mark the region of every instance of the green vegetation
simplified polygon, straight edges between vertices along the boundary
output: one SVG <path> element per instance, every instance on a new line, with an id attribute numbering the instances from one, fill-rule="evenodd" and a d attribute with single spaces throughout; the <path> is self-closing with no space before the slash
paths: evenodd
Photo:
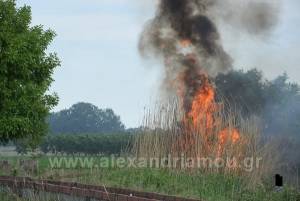
<path id="1" fill-rule="evenodd" d="M 109 134 L 87 135 L 72 135 L 74 136 L 66 135 L 52 136 L 48 136 L 40 146 L 41 150 L 45 153 L 59 153 L 74 154 L 78 153 L 91 154 L 119 154 L 130 146 L 132 135 L 124 133 L 120 134 Z"/>
<path id="2" fill-rule="evenodd" d="M 287 188 L 280 192 L 275 192 L 271 186 L 266 185 L 258 186 L 254 188 L 250 187 L 246 180 L 235 176 L 220 174 L 213 174 L 197 172 L 193 172 L 189 173 L 185 171 L 180 172 L 167 170 L 151 169 L 121 169 L 113 168 L 111 169 L 101 169 L 100 171 L 89 173 L 85 176 L 77 178 L 80 182 L 96 184 L 100 185 L 104 184 L 107 186 L 121 187 L 153 192 L 157 192 L 172 195 L 187 197 L 200 198 L 209 201 L 229 201 L 233 200 L 252 201 L 297 201 L 300 197 L 300 193 L 294 190 Z"/>
<path id="3" fill-rule="evenodd" d="M 227 74 L 222 74 L 218 75 L 215 81 L 219 97 L 224 99 L 233 106 L 236 107 L 238 111 L 241 111 L 243 117 L 254 115 L 262 117 L 262 123 L 264 126 L 264 134 L 274 135 L 299 136 L 300 125 L 298 120 L 300 119 L 300 86 L 296 83 L 289 82 L 289 79 L 287 74 L 280 75 L 273 80 L 268 80 L 263 76 L 262 72 L 255 69 L 247 71 L 232 71 Z"/>
<path id="4" fill-rule="evenodd" d="M 17 199 L 16 196 L 13 195 L 6 192 L 0 192 L 0 200 L 3 201 L 17 201 L 15 200 L 21 201 L 21 199 Z"/>
<path id="5" fill-rule="evenodd" d="M 259 117 L 263 136 L 266 137 L 274 137 L 279 139 L 281 148 L 277 154 L 282 156 L 282 161 L 280 162 L 290 168 L 288 172 L 300 170 L 300 154 L 299 150 L 300 142 L 300 92 L 300 88 L 299 84 L 290 82 L 287 74 L 281 75 L 272 80 L 268 80 L 263 76 L 262 72 L 255 69 L 247 71 L 232 71 L 227 74 L 222 74 L 218 75 L 215 81 L 219 98 L 225 98 L 229 104 L 241 112 L 243 118 L 255 115 Z"/>
<path id="6" fill-rule="evenodd" d="M 38 159 L 39 163 L 42 167 L 39 175 L 33 175 L 33 177 L 53 179 L 57 180 L 74 181 L 88 184 L 103 185 L 111 187 L 121 187 L 144 191 L 154 192 L 185 197 L 198 198 L 208 201 L 287 201 L 298 201 L 300 198 L 300 192 L 287 186 L 279 192 L 276 192 L 273 186 L 273 178 L 265 181 L 260 185 L 254 186 L 248 183 L 246 178 L 226 174 L 208 173 L 192 171 L 178 171 L 166 169 L 130 168 L 119 168 L 113 167 L 98 169 L 70 169 L 54 170 L 47 168 L 47 157 L 42 157 Z M 18 175 L 22 175 L 21 171 L 19 171 Z M 17 157 L 11 160 L 16 161 Z"/>
<path id="7" fill-rule="evenodd" d="M 123 132 L 125 133 L 107 134 L 84 134 L 72 135 L 68 134 L 62 135 L 49 135 L 43 139 L 39 146 L 38 145 L 39 150 L 46 154 L 53 154 L 57 153 L 66 154 L 79 154 L 77 153 L 93 155 L 98 154 L 104 154 L 108 155 L 113 154 L 118 155 L 123 152 L 127 151 L 131 148 L 133 140 L 133 134 Z M 26 148 L 28 147 L 21 143 L 15 143 L 16 151 L 20 154 L 27 154 L 31 150 Z"/>
<path id="8" fill-rule="evenodd" d="M 70 108 L 56 113 L 52 113 L 49 118 L 50 132 L 53 134 L 62 134 L 60 133 L 69 134 L 96 133 L 109 133 L 124 132 L 125 127 L 121 121 L 119 116 L 116 115 L 112 109 L 101 109 L 89 103 L 77 103 Z"/>
<path id="9" fill-rule="evenodd" d="M 0 4 L 0 97 L 0 142 L 7 142 L 10 140 L 26 139 L 26 144 L 33 145 L 38 141 L 40 137 L 47 133 L 47 125 L 46 120 L 50 110 L 58 103 L 58 98 L 55 94 L 51 95 L 46 94 L 52 81 L 51 77 L 55 68 L 60 64 L 59 60 L 55 54 L 49 54 L 45 52 L 56 34 L 50 30 L 43 30 L 43 26 L 38 26 L 30 27 L 31 21 L 31 11 L 30 7 L 26 6 L 17 9 L 15 0 L 9 0 L 5 1 L 1 0 Z"/>

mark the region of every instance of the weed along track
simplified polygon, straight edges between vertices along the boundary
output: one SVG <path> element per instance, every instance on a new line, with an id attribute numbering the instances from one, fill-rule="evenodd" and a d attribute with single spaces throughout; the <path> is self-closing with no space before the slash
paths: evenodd
<path id="1" fill-rule="evenodd" d="M 13 193 L 21 197 L 29 197 L 36 194 L 38 198 L 40 195 L 57 196 L 65 197 L 67 201 L 68 200 L 89 200 L 112 201 L 201 201 L 194 199 L 189 199 L 172 196 L 170 196 L 154 193 L 143 192 L 126 189 L 117 188 L 113 188 L 102 186 L 87 185 L 73 182 L 68 182 L 45 180 L 36 180 L 31 178 L 25 177 L 20 177 L 0 176 L 0 182 L 1 190 L 5 190 Z"/>

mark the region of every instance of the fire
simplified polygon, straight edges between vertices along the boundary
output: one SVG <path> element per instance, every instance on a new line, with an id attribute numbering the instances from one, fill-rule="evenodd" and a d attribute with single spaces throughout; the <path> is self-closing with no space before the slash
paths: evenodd
<path id="1" fill-rule="evenodd" d="M 202 69 L 198 59 L 195 53 L 193 52 L 184 55 L 183 63 L 186 67 L 185 71 L 181 72 L 176 80 L 181 82 L 178 88 L 178 92 L 184 113 L 183 122 L 184 128 L 186 129 L 186 133 L 180 143 L 183 146 L 184 150 L 190 150 L 191 146 L 195 145 L 195 139 L 194 134 L 201 135 L 201 138 L 205 145 L 204 149 L 206 153 L 210 153 L 212 150 L 212 135 L 217 134 L 216 143 L 217 141 L 217 156 L 220 156 L 223 152 L 226 145 L 230 143 L 233 144 L 237 143 L 240 139 L 240 134 L 237 128 L 222 128 L 222 119 L 218 114 L 222 108 L 220 104 L 216 100 L 216 91 L 209 77 Z M 179 42 L 181 48 L 188 48 L 192 45 L 192 41 L 188 39 L 184 39 Z M 219 132 L 216 130 L 222 130 Z"/>
<path id="2" fill-rule="evenodd" d="M 184 39 L 180 41 L 180 43 L 181 47 L 185 48 L 189 47 L 192 43 L 189 39 Z"/>
<path id="3" fill-rule="evenodd" d="M 220 116 L 216 115 L 222 108 L 220 104 L 216 102 L 216 92 L 214 87 L 209 79 L 209 77 L 203 73 L 198 75 L 192 78 L 199 79 L 197 81 L 193 80 L 188 80 L 190 88 L 196 88 L 196 91 L 192 97 L 191 102 L 187 104 L 190 105 L 189 109 L 187 110 L 183 121 L 185 125 L 190 131 L 188 132 L 196 132 L 200 130 L 201 135 L 205 135 L 202 139 L 206 140 L 207 150 L 211 149 L 210 148 L 209 135 L 212 135 L 215 131 L 221 127 L 221 122 Z M 217 144 L 218 148 L 217 155 L 219 156 L 222 154 L 227 143 L 236 144 L 240 139 L 240 134 L 237 128 L 223 128 L 217 135 L 218 140 Z M 193 140 L 189 140 L 188 142 L 184 142 L 186 148 L 194 142 Z M 182 76 L 186 78 L 191 78 L 190 76 Z M 181 96 L 185 93 L 180 92 Z M 199 84 L 195 84 L 196 81 Z"/>
<path id="4" fill-rule="evenodd" d="M 233 143 L 235 143 L 240 139 L 240 135 L 238 130 L 235 128 L 231 130 L 227 128 L 223 130 L 222 130 L 219 135 L 220 143 L 221 145 L 225 144 L 228 139 L 228 138 L 232 140 Z"/>
<path id="5" fill-rule="evenodd" d="M 239 131 L 235 128 L 232 129 L 226 128 L 220 132 L 219 135 L 218 153 L 218 155 L 221 155 L 224 150 L 224 148 L 227 142 L 232 142 L 233 144 L 237 143 L 240 139 L 240 135 Z"/>
<path id="6" fill-rule="evenodd" d="M 213 127 L 214 122 L 213 118 L 213 114 L 216 109 L 216 105 L 214 101 L 215 99 L 215 92 L 213 88 L 210 84 L 207 78 L 205 76 L 205 79 L 201 81 L 203 82 L 200 87 L 196 95 L 193 99 L 192 102 L 191 109 L 188 113 L 188 117 L 193 121 L 193 125 L 195 129 L 200 124 L 206 123 L 205 124 L 207 130 L 211 130 Z"/>

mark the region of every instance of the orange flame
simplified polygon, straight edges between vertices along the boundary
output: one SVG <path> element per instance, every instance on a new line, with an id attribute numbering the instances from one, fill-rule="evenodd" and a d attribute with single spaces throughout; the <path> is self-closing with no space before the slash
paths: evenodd
<path id="1" fill-rule="evenodd" d="M 208 136 L 214 132 L 214 129 L 219 127 L 221 120 L 219 116 L 215 114 L 221 109 L 221 105 L 215 101 L 215 96 L 216 94 L 214 86 L 211 83 L 207 75 L 200 74 L 198 78 L 201 78 L 201 83 L 198 88 L 191 102 L 190 110 L 186 114 L 183 121 L 186 127 L 192 130 L 196 131 L 200 129 L 206 131 L 201 133 L 204 134 L 203 139 L 206 140 L 207 150 L 210 150 L 210 145 Z M 234 144 L 238 142 L 240 138 L 240 134 L 238 129 L 225 128 L 218 133 L 218 150 L 217 155 L 219 156 L 223 153 L 225 145 L 228 143 Z M 188 135 L 188 141 L 184 142 L 186 149 L 194 143 L 194 141 L 189 139 L 190 137 Z M 180 95 L 182 96 L 184 93 L 181 92 Z"/>
<path id="2" fill-rule="evenodd" d="M 208 76 L 205 72 L 198 70 L 200 69 L 197 57 L 194 53 L 185 54 L 185 60 L 187 67 L 185 71 L 180 74 L 176 80 L 181 83 L 178 87 L 178 94 L 180 98 L 180 102 L 185 112 L 182 122 L 186 132 L 182 137 L 181 141 L 179 144 L 185 151 L 189 151 L 194 144 L 195 146 L 195 138 L 194 133 L 200 134 L 206 147 L 204 147 L 204 151 L 209 154 L 212 150 L 211 139 L 213 139 L 209 136 L 216 132 L 216 130 L 220 129 L 222 120 L 217 114 L 221 109 L 221 104 L 216 102 L 216 91 Z M 217 135 L 217 156 L 220 156 L 224 151 L 225 145 L 229 143 L 236 144 L 240 139 L 240 134 L 237 128 L 223 128 Z M 192 45 L 192 41 L 188 39 L 184 39 L 178 42 L 182 48 L 187 48 Z"/>
<path id="3" fill-rule="evenodd" d="M 213 114 L 216 109 L 215 98 L 215 93 L 214 89 L 210 84 L 208 80 L 209 79 L 204 79 L 202 84 L 196 95 L 193 99 L 192 102 L 191 109 L 188 113 L 188 117 L 193 121 L 193 127 L 196 128 L 200 123 L 200 125 L 204 123 L 205 121 L 205 125 L 207 130 L 211 130 L 213 127 L 214 122 L 213 118 Z"/>
<path id="4" fill-rule="evenodd" d="M 233 144 L 237 143 L 240 139 L 240 135 L 239 131 L 236 128 L 232 129 L 226 128 L 220 132 L 219 135 L 218 153 L 219 156 L 223 153 L 224 149 L 225 146 L 227 142 L 232 142 Z"/>
<path id="5" fill-rule="evenodd" d="M 188 39 L 184 39 L 180 41 L 180 45 L 184 48 L 185 48 L 189 47 L 192 43 L 191 40 Z"/>

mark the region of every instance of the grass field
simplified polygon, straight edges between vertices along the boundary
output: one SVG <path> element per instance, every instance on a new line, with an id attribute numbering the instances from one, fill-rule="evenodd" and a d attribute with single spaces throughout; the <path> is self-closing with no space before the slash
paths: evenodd
<path id="1" fill-rule="evenodd" d="M 37 158 L 40 167 L 38 175 L 28 175 L 20 170 L 16 167 L 15 175 L 24 176 L 31 176 L 39 178 L 44 178 L 58 180 L 74 181 L 89 184 L 103 185 L 113 187 L 121 187 L 144 191 L 155 192 L 171 195 L 175 195 L 184 197 L 199 198 L 208 201 L 295 201 L 300 201 L 300 193 L 291 187 L 287 186 L 279 192 L 275 192 L 272 179 L 264 181 L 261 185 L 254 186 L 248 184 L 245 178 L 236 176 L 223 174 L 180 171 L 175 171 L 167 169 L 133 168 L 119 168 L 113 167 L 94 169 L 49 169 L 48 158 L 45 156 Z M 0 193 L 0 200 L 15 200 L 15 198 L 10 196 L 6 196 Z M 9 157 L 1 158 L 1 160 L 7 159 L 11 161 L 15 164 L 20 157 L 13 157 Z"/>
<path id="2" fill-rule="evenodd" d="M 3 201 L 15 201 L 16 199 L 14 196 L 10 195 L 9 195 L 6 193 L 1 192 L 0 195 L 0 200 Z"/>

